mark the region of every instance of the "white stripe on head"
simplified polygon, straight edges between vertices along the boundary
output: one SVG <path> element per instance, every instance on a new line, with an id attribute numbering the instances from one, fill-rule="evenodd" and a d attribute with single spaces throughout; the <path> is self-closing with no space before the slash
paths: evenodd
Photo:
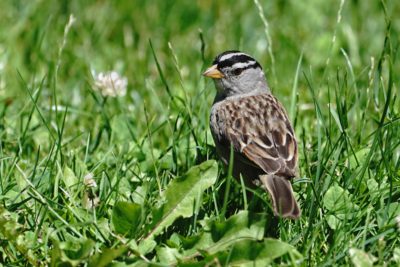
<path id="1" fill-rule="evenodd" d="M 219 58 L 219 62 L 225 61 L 226 60 L 235 56 L 245 55 L 248 56 L 247 54 L 240 52 L 234 52 L 232 53 L 231 53 L 224 55 L 223 56 Z"/>
<path id="2" fill-rule="evenodd" d="M 257 62 L 253 60 L 251 61 L 243 62 L 239 62 L 232 65 L 232 69 L 246 68 L 247 67 L 251 65 L 257 64 L 255 63 Z"/>

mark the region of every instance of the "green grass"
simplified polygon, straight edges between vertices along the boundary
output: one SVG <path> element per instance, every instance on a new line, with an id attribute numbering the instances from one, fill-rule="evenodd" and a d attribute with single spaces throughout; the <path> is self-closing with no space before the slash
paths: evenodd
<path id="1" fill-rule="evenodd" d="M 6 266 L 32 265 L 101 266 L 149 265 L 212 266 L 235 264 L 327 266 L 398 266 L 400 262 L 400 230 L 395 218 L 400 216 L 400 106 L 399 82 L 400 6 L 396 1 L 236 1 L 156 1 L 146 4 L 141 1 L 5 1 L 0 3 L 0 262 Z M 218 53 L 231 49 L 244 50 L 258 59 L 263 66 L 273 92 L 286 107 L 294 125 L 299 145 L 299 176 L 293 183 L 303 214 L 297 222 L 273 218 L 268 197 L 261 188 L 248 195 L 243 182 L 227 178 L 229 172 L 212 160 L 217 159 L 208 124 L 209 111 L 215 92 L 212 81 L 202 78 L 201 73 Z M 128 94 L 123 97 L 103 97 L 95 88 L 94 73 L 115 70 L 128 79 Z M 98 187 L 90 187 L 83 180 L 91 172 Z M 76 21 L 67 27 L 71 13 Z"/>

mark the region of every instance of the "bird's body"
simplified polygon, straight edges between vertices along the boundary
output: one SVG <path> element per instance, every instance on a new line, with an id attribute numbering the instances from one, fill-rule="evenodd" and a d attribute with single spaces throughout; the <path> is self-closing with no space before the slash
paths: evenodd
<path id="1" fill-rule="evenodd" d="M 274 213 L 283 217 L 298 218 L 301 212 L 293 195 L 290 179 L 296 176 L 297 164 L 297 144 L 295 139 L 294 132 L 283 107 L 270 92 L 263 72 L 258 62 L 246 54 L 236 51 L 227 51 L 218 56 L 214 61 L 214 66 L 207 70 L 203 75 L 213 77 L 218 91 L 211 110 L 210 121 L 210 127 L 216 145 L 217 151 L 223 162 L 228 165 L 232 145 L 234 153 L 233 174 L 237 179 L 242 175 L 247 182 L 263 186 L 270 194 L 273 204 Z"/>

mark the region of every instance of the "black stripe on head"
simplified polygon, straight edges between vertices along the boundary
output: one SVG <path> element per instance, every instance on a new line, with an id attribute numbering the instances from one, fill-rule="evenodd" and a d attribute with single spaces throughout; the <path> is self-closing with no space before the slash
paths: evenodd
<path id="1" fill-rule="evenodd" d="M 248 55 L 236 50 L 230 50 L 232 51 L 227 51 L 222 53 L 215 58 L 213 62 L 213 64 L 217 64 L 218 69 L 223 69 L 228 67 L 232 67 L 234 64 L 239 63 L 249 63 L 253 61 L 254 61 L 254 64 L 249 64 L 246 68 L 246 69 L 251 68 L 258 68 L 262 69 L 261 65 L 253 58 Z"/>
<path id="2" fill-rule="evenodd" d="M 217 64 L 219 63 L 221 58 L 226 55 L 230 54 L 241 53 L 240 51 L 236 50 L 229 50 L 227 51 L 226 51 L 220 54 L 214 59 L 213 63 L 214 64 L 212 65 Z"/>

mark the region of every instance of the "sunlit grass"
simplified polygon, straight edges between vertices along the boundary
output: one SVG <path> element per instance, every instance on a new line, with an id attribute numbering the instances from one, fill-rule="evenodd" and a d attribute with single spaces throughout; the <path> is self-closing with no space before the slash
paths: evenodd
<path id="1" fill-rule="evenodd" d="M 202 264 L 220 261 L 221 266 L 237 259 L 231 254 L 245 244 L 276 264 L 333 265 L 350 265 L 366 259 L 379 265 L 399 265 L 399 230 L 395 219 L 400 217 L 400 163 L 399 42 L 400 22 L 397 18 L 400 8 L 396 1 L 307 1 L 240 1 L 234 4 L 229 1 L 159 1 L 152 3 L 113 1 L 1 1 L 0 25 L 0 261 L 10 265 L 43 265 L 63 262 L 98 265 L 104 255 L 115 261 L 141 265 L 152 261 L 166 265 L 198 261 Z M 246 189 L 241 181 L 226 179 L 228 172 L 220 164 L 215 183 L 202 194 L 184 196 L 178 191 L 175 197 L 193 201 L 186 207 L 191 215 L 177 208 L 179 217 L 153 239 L 148 234 L 158 226 L 157 217 L 166 203 L 172 203 L 170 186 L 192 168 L 217 157 L 208 127 L 208 117 L 215 91 L 212 82 L 201 77 L 201 73 L 218 53 L 230 49 L 240 49 L 252 54 L 263 65 L 272 90 L 287 109 L 294 125 L 300 149 L 299 176 L 293 183 L 303 214 L 299 221 L 278 220 L 272 216 L 268 196 L 261 190 Z M 118 97 L 103 96 L 96 88 L 96 74 L 114 71 L 128 80 L 127 95 Z M 268 237 L 276 238 L 292 245 L 284 248 L 287 256 L 272 258 L 261 248 L 275 245 Z M 235 244 L 233 232 L 239 236 L 247 234 L 259 241 Z M 93 177 L 97 187 L 85 182 L 85 177 Z M 136 228 L 131 230 L 124 220 L 130 221 Z M 111 219 L 119 219 L 122 225 L 116 226 Z M 130 229 L 126 236 L 121 232 Z"/>

